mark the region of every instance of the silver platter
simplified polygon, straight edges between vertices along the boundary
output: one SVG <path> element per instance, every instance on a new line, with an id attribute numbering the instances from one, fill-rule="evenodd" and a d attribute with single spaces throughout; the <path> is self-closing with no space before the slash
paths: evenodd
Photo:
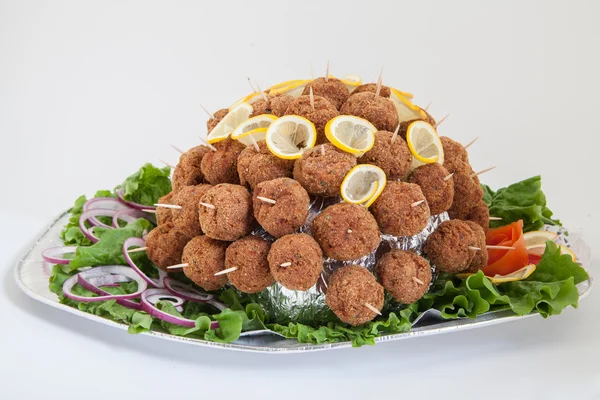
<path id="1" fill-rule="evenodd" d="M 14 271 L 16 283 L 26 294 L 34 299 L 53 307 L 60 309 L 87 319 L 96 321 L 107 325 L 126 330 L 127 326 L 59 303 L 56 295 L 49 290 L 48 281 L 51 271 L 43 261 L 41 254 L 44 249 L 62 245 L 60 238 L 60 231 L 69 218 L 68 213 L 63 213 L 38 237 L 16 265 Z M 236 342 L 229 344 L 216 343 L 198 339 L 193 339 L 157 332 L 147 332 L 143 334 L 167 340 L 202 346 L 250 352 L 273 353 L 295 353 L 327 350 L 350 347 L 351 342 L 344 342 L 316 345 L 299 343 L 295 340 L 287 339 L 268 331 L 245 332 Z M 484 314 L 474 319 L 442 320 L 435 309 L 421 315 L 410 332 L 384 335 L 375 339 L 377 343 L 406 339 L 419 336 L 426 336 L 477 328 L 532 317 L 540 314 L 534 313 L 524 316 L 518 316 L 510 311 L 502 311 Z M 574 235 L 569 235 L 569 245 L 579 257 L 584 267 L 588 265 L 590 259 L 588 246 Z M 588 296 L 592 287 L 592 277 L 578 285 L 581 300 Z"/>

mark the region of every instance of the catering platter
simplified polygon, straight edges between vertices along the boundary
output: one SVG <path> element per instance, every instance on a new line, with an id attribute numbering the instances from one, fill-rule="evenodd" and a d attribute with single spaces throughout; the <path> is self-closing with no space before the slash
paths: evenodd
<path id="1" fill-rule="evenodd" d="M 128 325 L 81 311 L 75 308 L 60 303 L 57 295 L 48 289 L 48 280 L 50 273 L 49 266 L 44 262 L 41 255 L 44 249 L 61 244 L 60 232 L 69 217 L 68 213 L 63 213 L 37 238 L 33 241 L 31 247 L 26 250 L 14 268 L 14 276 L 17 284 L 25 294 L 38 301 L 50 306 L 73 314 L 80 317 L 124 330 L 128 330 Z M 276 354 L 299 353 L 337 349 L 351 347 L 351 342 L 344 342 L 320 344 L 308 344 L 285 338 L 274 332 L 268 331 L 254 331 L 242 333 L 239 339 L 232 343 L 220 343 L 172 335 L 160 332 L 150 331 L 142 334 L 162 339 L 192 345 L 239 351 Z M 484 327 L 539 316 L 534 312 L 521 317 L 508 310 L 483 314 L 474 319 L 464 318 L 453 320 L 442 320 L 434 310 L 422 315 L 409 332 L 379 336 L 375 341 L 379 343 L 424 336 L 443 334 Z M 590 261 L 589 250 L 581 239 L 572 241 L 571 245 L 586 263 Z M 579 284 L 580 302 L 589 295 L 593 286 L 593 280 L 591 276 L 588 280 Z"/>

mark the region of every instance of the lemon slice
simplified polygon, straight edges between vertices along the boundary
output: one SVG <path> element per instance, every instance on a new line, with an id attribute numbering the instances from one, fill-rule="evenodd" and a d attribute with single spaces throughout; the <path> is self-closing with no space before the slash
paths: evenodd
<path id="1" fill-rule="evenodd" d="M 263 95 L 259 92 L 254 92 L 250 94 L 241 98 L 234 103 L 229 109 L 230 111 L 237 107 L 238 106 L 243 103 L 249 104 L 250 105 L 259 100 L 264 99 Z"/>
<path id="2" fill-rule="evenodd" d="M 365 119 L 354 116 L 346 115 L 340 115 L 328 121 L 325 127 L 325 134 L 329 141 L 337 147 L 344 151 L 348 152 L 357 156 L 361 156 L 373 147 L 375 139 L 374 133 L 378 130 L 370 122 Z"/>
<path id="3" fill-rule="evenodd" d="M 385 173 L 382 169 L 376 166 L 368 164 L 360 164 L 351 169 L 345 177 L 340 188 L 342 197 L 346 202 L 354 204 L 362 204 L 367 208 L 380 196 L 384 189 L 387 181 Z"/>
<path id="4" fill-rule="evenodd" d="M 266 89 L 267 92 L 271 92 L 273 90 L 282 88 L 294 84 L 298 82 L 302 82 L 304 80 L 289 80 L 287 81 L 281 82 L 277 84 L 271 86 Z"/>
<path id="5" fill-rule="evenodd" d="M 347 87 L 351 93 L 354 89 L 362 84 L 362 79 L 360 76 L 356 75 L 347 75 L 340 79 Z"/>
<path id="6" fill-rule="evenodd" d="M 528 277 L 534 272 L 536 268 L 536 264 L 529 264 L 522 268 L 509 274 L 505 275 L 495 275 L 494 277 L 490 277 L 491 282 L 496 285 L 502 283 L 524 280 Z"/>
<path id="7" fill-rule="evenodd" d="M 245 103 L 241 103 L 233 109 L 228 112 L 223 118 L 207 136 L 207 141 L 211 144 L 227 138 L 240 124 L 248 119 L 253 110 L 252 106 Z"/>
<path id="8" fill-rule="evenodd" d="M 545 244 L 547 240 L 553 241 L 559 236 L 555 233 L 547 231 L 532 231 L 530 232 L 524 233 L 525 245 L 528 246 L 543 245 L 545 248 Z"/>
<path id="9" fill-rule="evenodd" d="M 247 146 L 252 145 L 253 141 L 250 137 L 251 134 L 256 142 L 266 139 L 265 138 L 267 129 L 277 118 L 276 116 L 269 114 L 263 114 L 250 118 L 243 122 L 235 129 L 231 135 L 231 138 L 239 141 Z"/>
<path id="10" fill-rule="evenodd" d="M 435 129 L 429 124 L 423 121 L 414 121 L 408 126 L 406 139 L 410 151 L 413 156 L 413 162 L 411 167 L 415 168 L 420 165 L 437 162 L 443 165 L 444 159 L 444 154 L 443 147 Z"/>
<path id="11" fill-rule="evenodd" d="M 311 82 L 311 80 L 296 80 L 286 86 L 281 87 L 273 89 L 269 92 L 269 95 L 273 95 L 286 94 L 296 98 L 302 95 L 302 93 L 307 84 Z"/>
<path id="12" fill-rule="evenodd" d="M 390 99 L 394 104 L 396 108 L 400 122 L 408 121 L 418 119 L 426 119 L 426 115 L 419 107 L 415 105 L 401 92 L 391 87 Z"/>
<path id="13" fill-rule="evenodd" d="M 313 147 L 316 141 L 317 133 L 314 124 L 306 118 L 295 115 L 288 115 L 280 118 L 271 123 L 267 130 L 265 139 L 267 146 L 272 153 L 278 157 L 284 159 L 296 159 L 301 157 L 304 151 Z"/>
<path id="14" fill-rule="evenodd" d="M 540 256 L 540 258 L 544 254 L 546 247 L 545 243 L 540 244 L 530 245 L 526 247 L 528 254 Z M 560 251 L 562 255 L 566 254 L 570 255 L 573 261 L 576 262 L 577 258 L 574 252 L 568 247 L 564 245 L 560 245 Z"/>
<path id="15" fill-rule="evenodd" d="M 414 97 L 415 96 L 411 93 L 402 91 L 398 89 L 392 88 L 391 89 L 391 90 L 397 92 L 397 94 L 403 97 L 409 101 L 411 101 Z M 412 102 L 411 103 L 412 105 Z"/>

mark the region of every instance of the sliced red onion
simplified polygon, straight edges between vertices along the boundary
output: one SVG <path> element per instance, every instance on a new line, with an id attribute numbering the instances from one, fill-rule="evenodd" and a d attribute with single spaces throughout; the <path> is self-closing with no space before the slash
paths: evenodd
<path id="1" fill-rule="evenodd" d="M 89 200 L 83 205 L 82 210 L 87 211 L 94 209 L 102 209 L 113 210 L 117 211 L 130 209 L 129 207 L 121 202 L 117 198 L 105 197 L 100 197 L 98 198 L 94 198 Z M 95 217 L 91 217 L 88 221 L 93 226 L 98 226 L 109 227 L 109 225 L 104 224 Z"/>
<path id="2" fill-rule="evenodd" d="M 98 242 L 99 239 L 91 233 L 91 228 L 89 229 L 85 226 L 85 222 L 93 217 L 102 216 L 113 217 L 118 212 L 114 210 L 100 209 L 91 209 L 93 210 L 84 211 L 81 215 L 79 219 L 79 226 L 84 236 L 94 243 Z M 113 227 L 108 225 L 102 224 L 101 226 L 109 229 L 113 229 Z"/>
<path id="3" fill-rule="evenodd" d="M 147 213 L 143 212 L 139 210 L 127 208 L 127 209 L 117 211 L 117 212 L 113 217 L 112 224 L 114 228 L 120 228 L 119 220 L 123 220 L 129 224 L 135 222 L 138 218 L 143 218 L 148 220 L 154 224 L 156 224 L 155 218 Z"/>
<path id="4" fill-rule="evenodd" d="M 93 302 L 109 300 L 125 300 L 139 297 L 147 288 L 147 282 L 143 279 L 132 269 L 124 266 L 110 265 L 112 266 L 103 266 L 97 267 L 84 271 L 72 276 L 64 282 L 62 289 L 66 297 L 76 301 L 85 302 Z M 103 294 L 96 297 L 89 297 L 76 295 L 71 292 L 74 285 L 79 283 L 87 289 L 90 287 L 98 288 L 89 283 L 87 279 L 111 274 L 116 274 L 123 275 L 137 282 L 138 287 L 136 292 L 129 294 L 116 295 L 108 294 Z"/>
<path id="5" fill-rule="evenodd" d="M 151 294 L 147 295 L 146 298 L 149 303 L 155 306 L 160 301 L 166 301 L 171 302 L 174 307 L 176 308 L 178 312 L 184 311 L 182 306 L 186 300 L 178 296 L 174 295 L 169 291 L 165 289 L 147 289 L 152 291 Z"/>
<path id="6" fill-rule="evenodd" d="M 118 287 L 120 282 L 127 282 L 132 280 L 130 278 L 119 274 L 100 275 L 100 272 L 96 272 L 92 270 L 87 270 L 88 274 L 87 278 L 82 278 L 80 274 L 78 279 L 78 283 L 88 290 L 102 296 L 108 296 L 112 294 L 100 288 L 100 286 Z M 140 303 L 127 299 L 120 299 L 115 302 L 129 308 L 138 310 L 142 310 Z"/>
<path id="7" fill-rule="evenodd" d="M 225 310 L 227 307 L 224 303 L 216 299 L 212 299 L 206 302 L 206 303 L 211 305 L 221 311 Z"/>
<path id="8" fill-rule="evenodd" d="M 55 247 L 47 249 L 42 252 L 42 256 L 45 261 L 49 263 L 56 264 L 68 264 L 72 260 L 61 257 L 59 257 L 65 254 L 73 254 L 76 252 L 77 246 L 64 246 L 60 247 Z"/>
<path id="9" fill-rule="evenodd" d="M 141 247 L 145 247 L 145 242 L 142 238 L 132 237 L 125 240 L 123 244 L 123 251 L 124 257 L 131 268 L 137 272 L 141 278 L 145 280 L 149 284 L 158 288 L 164 288 L 164 279 L 167 275 L 167 273 L 159 269 L 159 278 L 155 279 L 148 277 L 135 263 L 128 252 L 128 249 L 134 246 Z"/>
<path id="10" fill-rule="evenodd" d="M 170 292 L 180 297 L 189 301 L 202 302 L 207 302 L 213 299 L 215 297 L 213 295 L 201 291 L 191 286 L 170 278 L 166 277 L 163 281 L 165 288 Z"/>
<path id="11" fill-rule="evenodd" d="M 98 287 L 103 286 L 119 286 L 120 283 L 127 282 L 131 282 L 129 281 L 133 280 L 126 276 L 119 274 L 105 274 L 107 275 L 96 276 L 85 278 L 80 275 L 80 279 L 78 279 L 78 282 L 83 279 L 93 285 Z"/>
<path id="12" fill-rule="evenodd" d="M 181 317 L 175 316 L 158 309 L 155 305 L 151 304 L 148 297 L 157 293 L 162 293 L 167 292 L 170 296 L 171 294 L 163 289 L 149 289 L 142 293 L 141 299 L 142 309 L 152 316 L 170 323 L 183 326 L 190 327 L 195 327 L 195 321 L 193 320 Z M 215 329 L 219 327 L 218 321 L 211 321 L 210 329 Z"/>
<path id="13" fill-rule="evenodd" d="M 140 210 L 147 209 L 156 209 L 156 207 L 152 205 L 145 205 L 128 201 L 123 198 L 123 190 L 124 189 L 120 188 L 117 191 L 117 195 L 119 200 L 124 204 L 132 208 Z"/>

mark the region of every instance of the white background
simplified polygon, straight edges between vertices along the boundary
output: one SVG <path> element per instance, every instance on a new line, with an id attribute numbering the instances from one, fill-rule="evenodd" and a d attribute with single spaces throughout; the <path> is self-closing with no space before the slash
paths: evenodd
<path id="1" fill-rule="evenodd" d="M 199 103 L 214 111 L 248 93 L 248 75 L 265 87 L 283 80 L 309 77 L 311 67 L 320 76 L 329 58 L 333 75 L 358 74 L 370 82 L 384 66 L 384 83 L 415 93 L 418 105 L 434 101 L 430 110 L 436 118 L 452 113 L 439 132 L 464 143 L 480 136 L 469 152 L 475 170 L 498 165 L 481 179 L 495 188 L 540 173 L 550 206 L 571 231 L 583 234 L 592 248 L 598 248 L 598 146 L 599 2 L 590 1 L 496 1 L 383 2 L 371 1 L 174 2 L 134 1 L 0 1 L 0 222 L 0 278 L 0 398 L 8 398 L 162 398 L 328 398 L 388 397 L 489 398 L 600 398 L 600 333 L 598 288 L 580 307 L 548 320 L 537 318 L 472 331 L 318 354 L 268 356 L 198 348 L 125 333 L 39 304 L 23 295 L 13 283 L 12 270 L 18 256 L 35 234 L 79 195 L 114 186 L 146 161 L 178 160 L 169 143 L 186 148 L 198 143 L 196 136 L 205 133 L 205 117 Z M 597 251 L 591 271 L 598 275 Z"/>

